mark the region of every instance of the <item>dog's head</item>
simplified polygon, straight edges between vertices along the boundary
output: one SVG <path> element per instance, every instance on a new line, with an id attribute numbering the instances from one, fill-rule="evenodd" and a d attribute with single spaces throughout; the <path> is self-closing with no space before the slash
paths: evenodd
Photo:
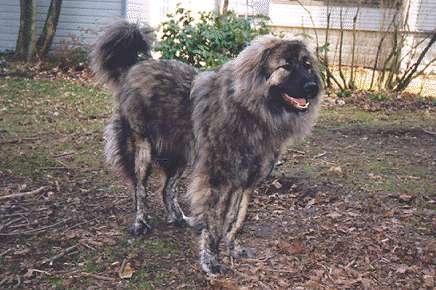
<path id="1" fill-rule="evenodd" d="M 318 97 L 323 88 L 318 68 L 318 64 L 314 56 L 308 50 L 304 42 L 299 40 L 278 41 L 274 47 L 270 49 L 264 63 L 265 74 L 267 77 L 267 82 L 269 86 L 269 95 L 272 101 L 278 104 L 282 104 L 286 109 L 295 112 L 302 113 L 308 111 L 311 105 L 311 101 Z"/>

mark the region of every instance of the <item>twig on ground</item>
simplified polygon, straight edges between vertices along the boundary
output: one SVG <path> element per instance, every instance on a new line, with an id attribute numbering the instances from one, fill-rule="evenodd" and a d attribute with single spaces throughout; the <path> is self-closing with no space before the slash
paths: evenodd
<path id="1" fill-rule="evenodd" d="M 79 223 L 72 226 L 68 228 L 60 234 L 62 236 L 63 235 L 70 230 L 76 227 L 86 223 L 87 222 L 81 222 L 83 223 Z"/>
<path id="2" fill-rule="evenodd" d="M 26 220 L 27 222 L 27 227 L 31 226 L 30 225 L 30 221 L 27 219 L 28 218 L 20 214 L 20 217 Z"/>
<path id="3" fill-rule="evenodd" d="M 232 268 L 228 268 L 237 275 L 245 279 L 249 279 L 250 277 L 236 270 L 235 268 L 231 267 Z"/>
<path id="4" fill-rule="evenodd" d="M 258 284 L 263 288 L 269 290 L 273 289 L 271 288 L 264 283 L 260 281 L 257 281 Z"/>
<path id="5" fill-rule="evenodd" d="M 0 281 L 0 286 L 1 286 L 7 282 L 9 280 L 13 278 L 14 275 L 15 277 L 15 274 L 11 274 L 13 275 L 10 275 L 4 278 L 4 279 Z"/>
<path id="6" fill-rule="evenodd" d="M 294 273 L 293 271 L 289 270 L 284 270 L 270 269 L 266 269 L 264 270 L 272 272 L 287 273 Z"/>
<path id="7" fill-rule="evenodd" d="M 59 160 L 57 160 L 55 161 L 59 163 L 66 168 L 69 168 L 69 166 L 68 166 Z"/>
<path id="8" fill-rule="evenodd" d="M 238 271 L 233 267 L 232 267 L 230 268 L 229 268 L 232 272 L 241 277 L 245 279 L 250 279 L 254 277 L 249 276 Z M 258 284 L 263 288 L 269 290 L 273 289 L 264 283 L 260 281 L 257 281 Z"/>
<path id="9" fill-rule="evenodd" d="M 99 279 L 109 281 L 115 281 L 116 279 L 112 277 L 108 277 L 102 276 L 95 274 L 84 272 L 82 272 L 82 275 L 87 276 L 91 276 L 97 279 Z"/>
<path id="10" fill-rule="evenodd" d="M 10 236 L 23 234 L 25 235 L 37 232 L 48 229 L 54 227 L 71 219 L 72 218 L 69 218 L 67 219 L 54 224 L 47 226 L 32 230 L 24 232 L 20 232 L 7 234 L 0 233 L 0 236 Z"/>
<path id="11" fill-rule="evenodd" d="M 76 170 L 76 168 L 64 167 L 42 167 L 38 168 L 38 170 Z"/>
<path id="12" fill-rule="evenodd" d="M 122 273 L 127 262 L 127 259 L 124 259 L 118 272 L 118 273 Z"/>
<path id="13" fill-rule="evenodd" d="M 431 131 L 424 129 L 426 128 L 420 127 L 424 132 L 429 134 L 436 135 L 436 132 Z"/>
<path id="14" fill-rule="evenodd" d="M 6 141 L 0 142 L 0 144 L 9 144 L 20 143 L 24 141 L 31 141 L 40 139 L 40 137 L 36 137 L 32 138 L 22 138 L 9 141 Z"/>
<path id="15" fill-rule="evenodd" d="M 5 255 L 12 250 L 12 248 L 8 248 L 10 249 L 4 251 L 4 252 L 0 254 L 0 258 L 1 258 Z"/>
<path id="16" fill-rule="evenodd" d="M 17 216 L 28 215 L 31 213 L 29 212 L 23 212 L 19 213 L 9 214 L 1 216 L 0 215 L 0 219 L 1 219 Z"/>
<path id="17" fill-rule="evenodd" d="M 307 154 L 306 153 L 302 151 L 291 148 L 287 150 L 290 152 L 292 152 L 297 153 L 303 155 Z"/>
<path id="18" fill-rule="evenodd" d="M 35 272 L 42 273 L 46 275 L 53 275 L 51 273 L 43 270 L 35 269 L 31 269 Z"/>
<path id="19" fill-rule="evenodd" d="M 35 190 L 28 192 L 19 193 L 2 196 L 0 196 L 0 200 L 5 200 L 5 199 L 21 197 L 30 195 L 37 194 L 48 188 L 48 186 L 44 186 Z"/>
<path id="20" fill-rule="evenodd" d="M 96 249 L 90 246 L 83 242 L 78 242 L 87 248 L 88 248 L 92 250 L 96 251 Z"/>
<path id="21" fill-rule="evenodd" d="M 317 155 L 314 156 L 313 159 L 325 156 L 327 153 L 328 152 L 325 152 L 321 153 Z"/>
<path id="22" fill-rule="evenodd" d="M 9 222 L 5 224 L 0 226 L 0 232 L 4 227 L 8 227 L 9 225 L 14 223 L 22 219 L 20 218 L 16 219 L 13 219 L 15 220 L 9 221 Z"/>
<path id="23" fill-rule="evenodd" d="M 86 153 L 95 148 L 94 146 L 93 148 L 91 148 L 87 150 L 85 150 L 81 152 L 73 152 L 65 153 L 53 156 L 55 159 L 60 158 L 69 157 L 79 155 Z"/>
<path id="24" fill-rule="evenodd" d="M 43 264 L 47 262 L 49 262 L 49 265 L 52 266 L 54 261 L 60 258 L 66 254 L 66 253 L 70 252 L 78 246 L 80 245 L 78 244 L 76 244 L 72 246 L 68 248 L 67 248 L 60 253 L 50 258 L 47 258 L 42 261 L 41 261 L 36 264 Z"/>

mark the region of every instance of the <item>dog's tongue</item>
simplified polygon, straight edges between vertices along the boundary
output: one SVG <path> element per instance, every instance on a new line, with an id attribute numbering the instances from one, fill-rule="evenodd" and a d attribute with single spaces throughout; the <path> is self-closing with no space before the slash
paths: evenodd
<path id="1" fill-rule="evenodd" d="M 292 102 L 292 103 L 297 109 L 304 110 L 308 108 L 308 104 L 305 99 L 297 99 L 293 98 L 286 94 L 285 93 L 285 97 Z"/>
<path id="2" fill-rule="evenodd" d="M 304 99 L 294 99 L 295 102 L 298 103 L 299 106 L 301 107 L 305 107 L 306 105 L 306 100 Z"/>

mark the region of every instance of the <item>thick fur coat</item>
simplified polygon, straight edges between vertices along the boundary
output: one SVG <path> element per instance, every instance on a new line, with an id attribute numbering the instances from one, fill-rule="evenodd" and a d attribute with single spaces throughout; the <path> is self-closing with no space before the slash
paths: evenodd
<path id="1" fill-rule="evenodd" d="M 229 255 L 238 258 L 254 258 L 257 250 L 241 246 L 238 239 L 247 211 L 249 199 L 256 186 L 271 170 L 280 152 L 292 141 L 303 137 L 309 132 L 321 103 L 322 83 L 314 56 L 309 52 L 305 43 L 297 39 L 286 40 L 268 36 L 258 37 L 237 57 L 214 71 L 204 72 L 178 61 L 168 60 L 152 60 L 138 61 L 138 52 L 149 52 L 150 46 L 147 34 L 134 25 L 120 20 L 99 37 L 92 52 L 93 66 L 97 78 L 109 85 L 114 93 L 114 114 L 105 132 L 107 161 L 132 183 L 135 195 L 135 219 L 131 232 L 136 235 L 143 234 L 149 229 L 146 196 L 146 184 L 154 162 L 159 163 L 166 177 L 162 194 L 168 217 L 168 222 L 193 226 L 198 237 L 199 262 L 203 271 L 216 274 L 226 269 L 218 262 L 219 242 L 224 242 Z M 192 217 L 186 217 L 178 204 L 175 189 L 176 182 L 187 166 L 193 166 L 192 175 L 187 194 L 190 201 Z"/>

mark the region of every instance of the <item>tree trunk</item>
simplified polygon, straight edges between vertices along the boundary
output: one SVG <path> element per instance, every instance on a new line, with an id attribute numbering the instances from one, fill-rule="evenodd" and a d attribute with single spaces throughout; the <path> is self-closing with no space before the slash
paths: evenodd
<path id="1" fill-rule="evenodd" d="M 228 9 L 229 0 L 224 0 L 223 3 L 222 12 L 222 14 L 225 18 L 226 13 L 227 15 Z"/>
<path id="2" fill-rule="evenodd" d="M 40 58 L 46 58 L 52 43 L 56 30 L 61 10 L 62 0 L 51 0 L 50 6 L 48 11 L 47 16 L 44 27 L 40 36 L 36 44 L 37 53 Z"/>
<path id="3" fill-rule="evenodd" d="M 34 59 L 36 52 L 36 0 L 20 0 L 20 26 L 18 38 L 14 56 L 15 59 L 24 61 L 31 61 Z"/>

